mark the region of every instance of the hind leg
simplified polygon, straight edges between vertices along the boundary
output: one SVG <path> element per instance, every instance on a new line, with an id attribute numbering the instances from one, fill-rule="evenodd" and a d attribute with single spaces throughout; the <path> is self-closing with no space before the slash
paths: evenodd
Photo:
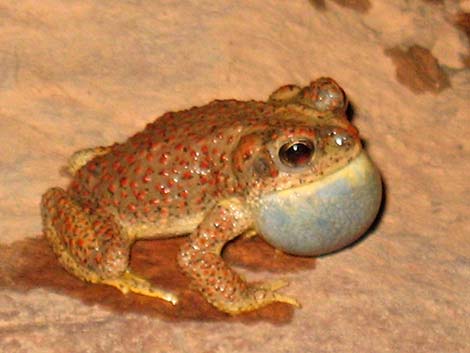
<path id="1" fill-rule="evenodd" d="M 43 195 L 41 208 L 45 235 L 63 267 L 69 272 L 81 279 L 88 282 L 105 284 L 113 286 L 125 293 L 130 291 L 149 296 L 160 298 L 176 305 L 177 299 L 175 295 L 155 287 L 145 279 L 132 273 L 128 268 L 129 254 L 132 243 L 127 237 L 124 230 L 114 220 L 112 216 L 101 210 L 97 210 L 92 214 L 86 212 L 70 198 L 66 192 L 59 188 L 51 188 Z"/>

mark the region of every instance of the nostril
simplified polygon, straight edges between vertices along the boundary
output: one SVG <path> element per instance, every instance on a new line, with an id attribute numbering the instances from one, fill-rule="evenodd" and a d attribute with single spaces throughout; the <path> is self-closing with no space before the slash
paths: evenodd
<path id="1" fill-rule="evenodd" d="M 327 134 L 331 143 L 338 147 L 349 147 L 354 143 L 357 133 L 357 131 L 354 127 L 354 130 L 352 131 L 336 128 L 332 128 L 334 129 L 329 130 Z"/>
<path id="2" fill-rule="evenodd" d="M 339 146 L 343 146 L 344 145 L 348 142 L 349 138 L 348 136 L 339 134 L 341 135 L 336 135 L 334 138 L 335 143 Z"/>

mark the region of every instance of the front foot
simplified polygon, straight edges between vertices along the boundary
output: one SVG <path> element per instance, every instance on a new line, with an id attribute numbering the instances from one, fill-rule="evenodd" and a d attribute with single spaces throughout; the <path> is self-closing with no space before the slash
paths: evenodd
<path id="1" fill-rule="evenodd" d="M 287 286 L 289 282 L 282 280 L 278 280 L 276 281 L 259 284 L 249 284 L 244 292 L 238 296 L 238 300 L 228 301 L 224 300 L 219 302 L 213 300 L 212 304 L 220 310 L 232 315 L 236 315 L 244 312 L 248 312 L 256 310 L 276 302 L 290 304 L 300 309 L 301 304 L 294 298 L 278 292 L 278 290 Z"/>
<path id="2" fill-rule="evenodd" d="M 298 308 L 302 307 L 301 306 L 300 302 L 296 299 L 292 297 L 277 292 L 278 290 L 288 286 L 289 282 L 281 279 L 270 282 L 263 283 L 257 286 L 259 291 L 258 295 L 269 298 L 273 298 L 272 302 L 280 302 L 292 305 Z"/>

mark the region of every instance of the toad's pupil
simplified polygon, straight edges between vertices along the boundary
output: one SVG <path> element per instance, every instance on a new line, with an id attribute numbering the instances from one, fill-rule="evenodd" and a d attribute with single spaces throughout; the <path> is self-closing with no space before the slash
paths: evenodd
<path id="1" fill-rule="evenodd" d="M 281 160 L 282 160 L 288 165 L 294 167 L 302 166 L 308 163 L 311 159 L 313 152 L 313 145 L 308 142 L 298 142 L 289 145 L 285 145 L 281 148 L 280 153 Z"/>

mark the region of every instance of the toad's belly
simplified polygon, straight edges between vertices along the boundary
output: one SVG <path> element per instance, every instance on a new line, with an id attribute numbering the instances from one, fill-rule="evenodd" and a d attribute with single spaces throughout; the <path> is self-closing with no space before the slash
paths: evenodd
<path id="1" fill-rule="evenodd" d="M 266 195 L 262 199 L 259 208 L 254 211 L 256 228 L 270 244 L 288 253 L 305 256 L 313 256 L 328 253 L 339 249 L 355 241 L 368 229 L 377 215 L 380 206 L 382 195 L 382 185 L 379 173 L 365 152 L 362 153 L 342 169 L 314 183 L 283 191 Z"/>

